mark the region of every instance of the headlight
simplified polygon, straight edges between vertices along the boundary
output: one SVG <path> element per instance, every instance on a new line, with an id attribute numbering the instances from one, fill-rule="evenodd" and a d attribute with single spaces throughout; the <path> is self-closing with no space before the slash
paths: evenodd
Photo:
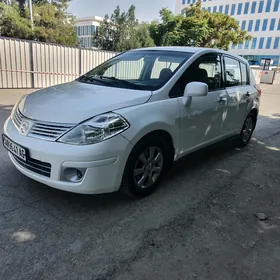
<path id="1" fill-rule="evenodd" d="M 120 133 L 129 128 L 129 124 L 125 119 L 118 115 L 113 113 L 107 113 L 95 117 L 90 120 L 83 123 L 79 125 L 67 133 L 57 141 L 75 145 L 88 145 L 97 143 L 108 139 Z"/>

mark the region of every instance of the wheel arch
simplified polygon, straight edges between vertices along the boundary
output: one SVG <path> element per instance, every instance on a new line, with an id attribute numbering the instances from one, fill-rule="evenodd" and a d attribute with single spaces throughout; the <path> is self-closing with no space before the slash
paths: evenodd
<path id="1" fill-rule="evenodd" d="M 162 139 L 166 147 L 168 155 L 168 167 L 170 168 L 172 165 L 174 160 L 175 150 L 174 142 L 172 137 L 170 133 L 167 131 L 163 129 L 156 129 L 158 130 L 154 130 L 147 133 L 138 140 L 133 147 L 127 159 L 123 175 L 123 184 L 126 185 L 126 181 L 124 180 L 127 170 L 127 165 L 129 161 L 131 156 L 136 148 L 141 142 L 145 141 L 150 137 L 154 137 L 154 136 L 158 137 L 162 142 Z"/>
<path id="2" fill-rule="evenodd" d="M 135 147 L 141 142 L 146 140 L 147 138 L 155 136 L 159 137 L 163 141 L 166 146 L 169 157 L 169 160 L 174 161 L 175 149 L 174 141 L 171 134 L 166 130 L 162 129 L 158 129 L 156 130 L 150 131 L 140 138 L 134 146 L 131 152 L 132 152 Z"/>
<path id="3" fill-rule="evenodd" d="M 250 114 L 254 115 L 255 119 L 254 128 L 255 130 L 256 125 L 259 112 L 260 111 L 256 108 L 253 108 L 250 112 Z"/>

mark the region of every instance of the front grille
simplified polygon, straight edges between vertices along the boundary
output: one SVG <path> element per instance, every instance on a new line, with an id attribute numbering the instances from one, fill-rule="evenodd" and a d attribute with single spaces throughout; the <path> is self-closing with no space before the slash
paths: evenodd
<path id="1" fill-rule="evenodd" d="M 13 155 L 13 157 L 16 161 L 19 164 L 23 167 L 33 172 L 41 175 L 50 178 L 51 172 L 51 165 L 50 163 L 42 162 L 41 161 L 30 158 L 28 158 L 26 162 L 16 156 Z"/>
<path id="2" fill-rule="evenodd" d="M 57 124 L 35 121 L 28 135 L 37 138 L 54 141 L 60 137 L 64 134 L 69 130 L 75 126 L 71 124 Z"/>
<path id="3" fill-rule="evenodd" d="M 28 134 L 28 136 L 35 138 L 43 139 L 44 140 L 55 141 L 64 134 L 75 126 L 74 124 L 66 124 L 54 123 L 44 122 L 33 120 L 31 120 L 27 118 L 22 114 L 18 108 L 17 108 L 15 112 L 13 117 L 13 121 L 17 129 L 19 130 L 21 125 L 25 118 L 29 120 L 33 123 L 31 128 Z"/>
<path id="4" fill-rule="evenodd" d="M 17 108 L 14 114 L 13 119 L 14 123 L 17 128 L 18 129 L 19 129 L 24 117 L 21 112 L 20 112 L 18 108 Z"/>

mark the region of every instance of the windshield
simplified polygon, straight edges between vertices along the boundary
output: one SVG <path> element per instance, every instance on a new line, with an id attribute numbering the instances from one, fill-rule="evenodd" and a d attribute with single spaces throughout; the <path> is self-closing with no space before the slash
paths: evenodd
<path id="1" fill-rule="evenodd" d="M 119 55 L 109 60 L 95 68 L 79 78 L 78 81 L 88 83 L 96 84 L 102 86 L 108 86 L 124 88 L 128 88 L 142 90 L 156 90 L 162 87 L 174 74 L 192 55 L 192 53 L 172 51 L 164 51 L 140 50 L 138 51 L 129 51 Z"/>

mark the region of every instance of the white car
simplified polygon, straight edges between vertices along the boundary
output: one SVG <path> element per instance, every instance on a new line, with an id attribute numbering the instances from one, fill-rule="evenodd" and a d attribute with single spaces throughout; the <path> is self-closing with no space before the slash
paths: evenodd
<path id="1" fill-rule="evenodd" d="M 178 159 L 194 151 L 231 136 L 237 136 L 244 147 L 250 140 L 257 121 L 261 91 L 256 85 L 248 63 L 242 58 L 220 50 L 184 47 L 158 47 L 134 50 L 123 53 L 111 59 L 72 82 L 43 89 L 23 97 L 14 107 L 10 116 L 4 126 L 3 144 L 8 150 L 11 161 L 20 172 L 33 179 L 54 188 L 75 193 L 96 194 L 114 192 L 123 186 L 136 196 L 144 196 L 150 194 L 156 187 L 166 170 Z"/>

